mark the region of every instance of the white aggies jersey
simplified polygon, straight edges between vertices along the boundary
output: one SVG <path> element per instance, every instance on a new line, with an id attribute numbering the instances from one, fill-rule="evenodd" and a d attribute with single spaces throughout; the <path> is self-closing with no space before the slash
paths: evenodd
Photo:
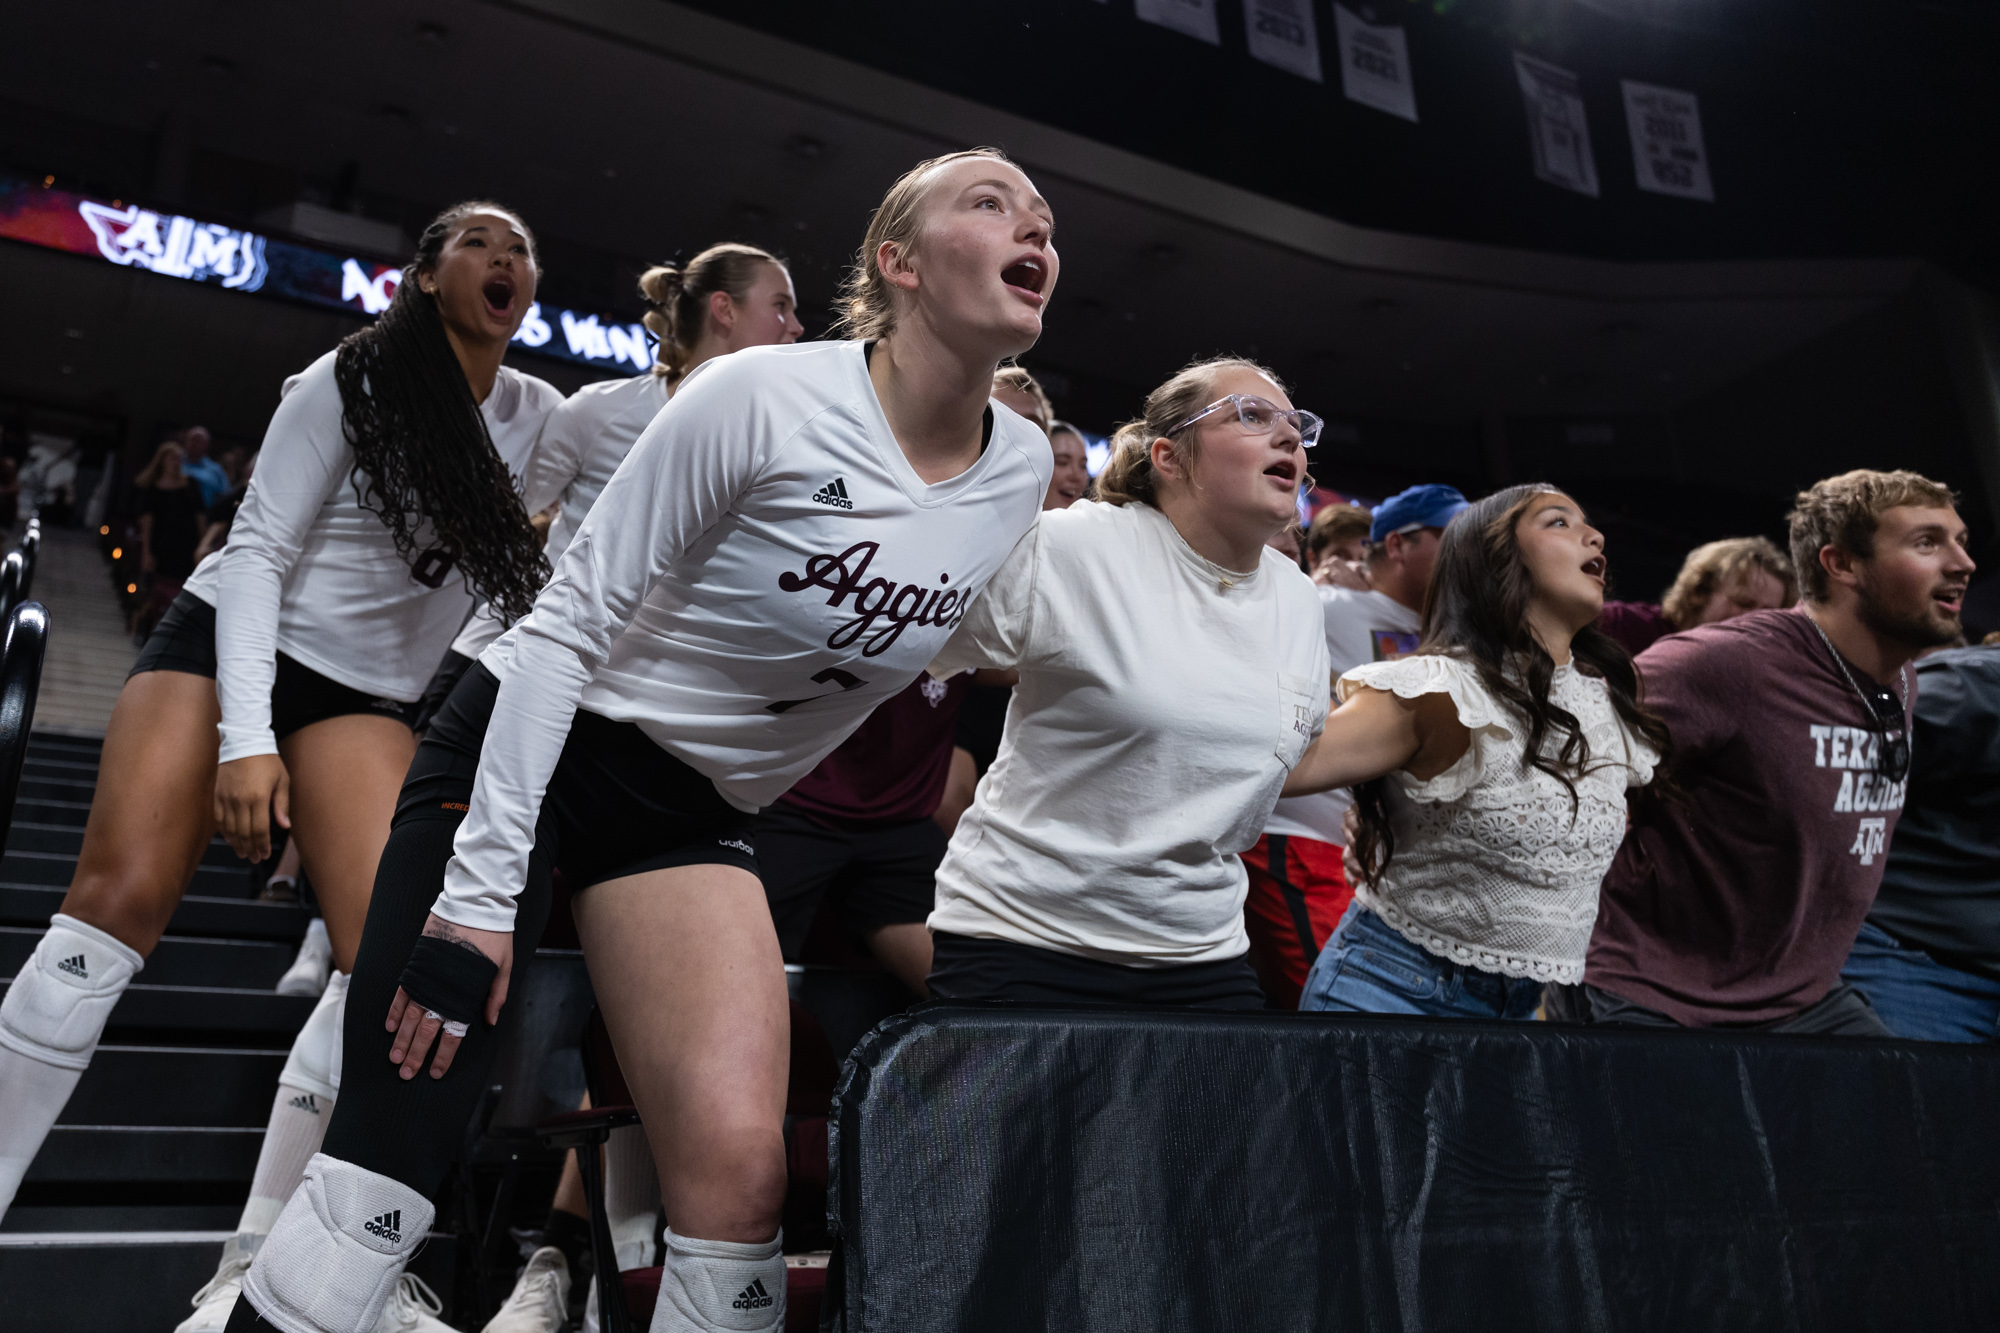
<path id="1" fill-rule="evenodd" d="M 1050 447 L 1041 430 L 994 403 L 990 438 L 979 460 L 963 475 L 927 487 L 904 458 L 876 399 L 859 341 L 751 348 L 707 363 L 688 377 L 646 430 L 590 511 L 531 612 L 480 658 L 502 680 L 467 817 L 460 830 L 437 915 L 469 928 L 509 930 L 543 796 L 578 706 L 612 719 L 635 721 L 657 744 L 712 780 L 727 801 L 745 811 L 768 805 L 837 745 L 882 701 L 903 690 L 936 655 L 969 605 L 1035 519 L 1053 467 Z"/>
<path id="2" fill-rule="evenodd" d="M 354 482 L 355 455 L 345 436 L 333 351 L 286 381 L 252 479 L 223 551 L 200 564 L 184 590 L 215 607 L 222 762 L 278 751 L 271 727 L 270 698 L 279 651 L 328 678 L 365 694 L 415 702 L 474 602 L 461 571 L 450 567 L 419 572 L 399 551 L 380 515 L 360 505 Z M 562 401 L 557 389 L 503 365 L 481 410 L 492 443 L 514 478 L 522 475 L 546 417 Z M 427 523 L 417 530 L 420 552 L 430 529 Z"/>

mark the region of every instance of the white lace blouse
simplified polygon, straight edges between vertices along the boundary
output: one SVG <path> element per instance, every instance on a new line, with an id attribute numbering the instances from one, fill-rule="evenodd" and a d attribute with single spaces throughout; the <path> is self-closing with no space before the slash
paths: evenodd
<path id="1" fill-rule="evenodd" d="M 1394 855 L 1375 886 L 1356 886 L 1355 898 L 1410 941 L 1437 955 L 1486 972 L 1569 984 L 1580 980 L 1597 911 L 1600 884 L 1626 832 L 1626 790 L 1650 782 L 1659 755 L 1619 720 L 1604 681 L 1565 665 L 1555 669 L 1550 700 L 1579 718 L 1588 752 L 1574 807 L 1561 781 L 1524 763 L 1525 723 L 1482 685 L 1474 668 L 1452 657 L 1424 655 L 1359 666 L 1340 677 L 1337 691 L 1342 702 L 1364 685 L 1409 698 L 1446 692 L 1472 737 L 1468 752 L 1448 770 L 1424 782 L 1399 769 L 1389 776 L 1387 808 L 1394 837 Z"/>

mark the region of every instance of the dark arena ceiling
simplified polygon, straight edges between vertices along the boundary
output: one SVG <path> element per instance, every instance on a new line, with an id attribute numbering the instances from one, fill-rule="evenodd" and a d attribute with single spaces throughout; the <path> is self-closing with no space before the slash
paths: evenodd
<path id="1" fill-rule="evenodd" d="M 1979 200 L 1997 132 L 1993 18 L 1973 6 L 1547 0 L 1543 3 L 1374 3 L 1365 13 L 1409 29 L 1420 122 L 1412 125 L 1246 57 L 1240 6 L 1219 0 L 1226 40 L 1218 49 L 1135 20 L 1131 0 L 1023 0 L 1015 5 L 666 3 L 662 0 L 355 0 L 330 8 L 283 0 L 191 0 L 177 5 L 15 6 L 0 53 L 0 164 L 15 174 L 279 235 L 300 201 L 367 223 L 384 262 L 441 205 L 490 194 L 522 210 L 544 240 L 549 298 L 637 317 L 630 281 L 644 262 L 727 238 L 761 243 L 790 257 L 811 331 L 825 328 L 839 278 L 884 187 L 915 160 L 954 148 L 996 142 L 1022 161 L 1055 207 L 1064 271 L 1041 344 L 1024 361 L 1049 377 L 1060 410 L 1101 431 L 1132 410 L 1143 390 L 1190 357 L 1229 349 L 1268 359 L 1337 430 L 1315 470 L 1363 493 L 1434 476 L 1472 486 L 1539 473 L 1598 495 L 1664 544 L 1770 518 L 1788 490 L 1840 466 L 1933 467 L 1990 503 L 2000 472 L 1978 423 L 1966 321 L 1980 327 L 1995 272 Z M 257 301 L 1 242 L 0 391 L 22 401 L 119 413 L 135 436 L 196 415 L 254 437 L 286 375 L 353 325 L 341 315 Z M 1697 91 L 1716 185 L 1713 204 L 1638 191 L 1618 91 L 1621 77 Z M 1534 179 L 1511 50 L 1577 70 L 1589 106 L 1602 194 L 1593 200 Z M 570 387 L 578 368 L 524 357 L 522 365 Z M 1332 10 L 1317 0 L 1321 44 L 1332 50 Z"/>

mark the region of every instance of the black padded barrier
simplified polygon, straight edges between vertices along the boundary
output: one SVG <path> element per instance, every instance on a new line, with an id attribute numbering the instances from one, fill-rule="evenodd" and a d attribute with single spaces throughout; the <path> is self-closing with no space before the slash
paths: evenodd
<path id="1" fill-rule="evenodd" d="M 937 1005 L 886 1021 L 854 1050 L 837 1092 L 831 1135 L 830 1224 L 837 1238 L 823 1327 L 848 1333 L 1226 1330 L 1418 1331 L 1992 1329 L 2000 1322 L 2000 1055 L 1984 1048 L 1907 1042 L 1649 1032 L 1345 1016 L 1160 1014 Z"/>

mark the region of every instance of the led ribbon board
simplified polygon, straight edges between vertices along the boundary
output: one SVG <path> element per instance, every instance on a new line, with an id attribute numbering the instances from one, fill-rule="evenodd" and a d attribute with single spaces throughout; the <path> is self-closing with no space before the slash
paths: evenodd
<path id="1" fill-rule="evenodd" d="M 399 268 L 199 220 L 58 190 L 38 183 L 0 175 L 0 237 L 239 292 L 258 293 L 373 316 L 386 309 L 403 274 Z M 653 363 L 652 340 L 642 325 L 537 303 L 531 305 L 513 341 L 531 351 L 614 373 L 635 374 L 647 371 Z"/>

